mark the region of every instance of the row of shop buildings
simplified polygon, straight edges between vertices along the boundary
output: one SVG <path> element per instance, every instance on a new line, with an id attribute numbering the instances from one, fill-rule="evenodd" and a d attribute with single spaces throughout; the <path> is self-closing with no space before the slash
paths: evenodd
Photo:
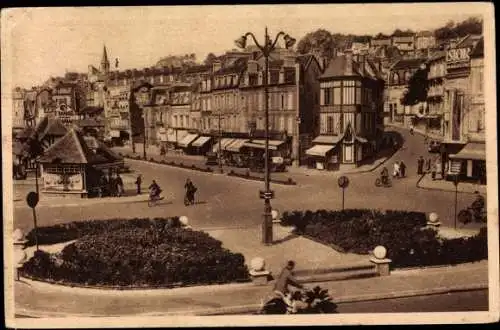
<path id="1" fill-rule="evenodd" d="M 454 179 L 456 174 L 463 181 L 486 182 L 485 120 L 484 81 L 484 44 L 483 37 L 478 35 L 468 35 L 448 49 L 435 52 L 428 58 L 397 61 L 389 70 L 384 108 L 386 124 L 395 123 L 408 127 L 412 126 L 430 135 L 441 143 L 441 159 L 444 177 L 450 180 Z M 413 106 L 405 106 L 401 104 L 401 100 L 408 87 L 408 81 L 412 74 L 418 69 L 426 69 L 428 81 L 427 101 Z"/>

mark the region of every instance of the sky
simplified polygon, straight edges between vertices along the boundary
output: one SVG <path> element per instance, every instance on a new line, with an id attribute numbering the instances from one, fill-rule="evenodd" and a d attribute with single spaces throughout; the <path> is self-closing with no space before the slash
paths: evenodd
<path id="1" fill-rule="evenodd" d="M 438 3 L 426 5 L 279 5 L 247 6 L 240 5 L 214 6 L 136 7 L 27 8 L 2 11 L 2 51 L 7 61 L 2 60 L 2 72 L 7 65 L 5 77 L 11 85 L 28 88 L 42 83 L 50 77 L 63 75 L 67 71 L 87 72 L 88 65 L 99 66 L 104 44 L 107 48 L 109 59 L 113 67 L 115 58 L 119 59 L 120 69 L 141 68 L 152 66 L 162 57 L 174 54 L 196 53 L 198 61 L 203 60 L 210 51 L 217 55 L 234 48 L 234 40 L 246 32 L 253 32 L 261 43 L 264 35 L 264 27 L 268 27 L 270 34 L 274 36 L 281 30 L 300 40 L 305 34 L 323 27 L 333 33 L 372 34 L 391 33 L 397 28 L 401 29 L 424 30 L 438 28 L 450 20 L 458 21 L 483 13 L 485 8 L 479 5 Z"/>

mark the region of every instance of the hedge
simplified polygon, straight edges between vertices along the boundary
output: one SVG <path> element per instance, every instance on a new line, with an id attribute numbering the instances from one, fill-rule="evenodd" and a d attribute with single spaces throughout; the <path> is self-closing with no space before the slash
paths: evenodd
<path id="1" fill-rule="evenodd" d="M 21 271 L 24 275 L 32 278 L 78 285 L 125 287 L 143 287 L 147 286 L 164 287 L 224 283 L 249 280 L 248 270 L 245 264 L 243 255 L 222 248 L 222 243 L 205 233 L 177 226 L 171 226 L 160 221 L 145 219 L 136 219 L 129 223 L 134 225 L 118 226 L 125 223 L 119 220 L 107 222 L 106 230 L 95 232 L 100 226 L 85 225 L 79 233 L 90 232 L 67 246 L 60 252 L 54 255 L 40 250 L 24 265 Z M 75 235 L 75 230 L 69 230 L 66 239 Z M 60 238 L 65 235 L 58 234 Z"/>
<path id="2" fill-rule="evenodd" d="M 179 217 L 173 217 L 169 218 L 156 218 L 152 219 L 148 218 L 117 219 L 76 221 L 44 227 L 39 227 L 37 232 L 38 242 L 40 245 L 49 244 L 54 244 L 71 241 L 87 235 L 93 235 L 122 228 L 147 228 L 153 225 L 157 227 L 181 227 Z M 35 246 L 35 239 L 34 230 L 31 230 L 26 236 L 27 241 L 27 246 Z"/>
<path id="3" fill-rule="evenodd" d="M 398 211 L 390 210 L 383 212 L 377 210 L 363 209 L 350 209 L 343 211 L 329 211 L 325 210 L 311 211 L 288 211 L 283 213 L 282 220 L 282 225 L 295 227 L 295 232 L 310 237 L 327 245 L 339 247 L 346 252 L 362 254 L 369 254 L 375 246 L 381 245 L 387 248 L 388 258 L 392 259 L 394 267 L 401 267 L 424 266 L 463 263 L 487 259 L 487 251 L 486 228 L 482 229 L 478 235 L 470 238 L 461 238 L 446 240 L 438 236 L 436 231 L 425 227 L 427 222 L 425 213 L 419 212 Z"/>

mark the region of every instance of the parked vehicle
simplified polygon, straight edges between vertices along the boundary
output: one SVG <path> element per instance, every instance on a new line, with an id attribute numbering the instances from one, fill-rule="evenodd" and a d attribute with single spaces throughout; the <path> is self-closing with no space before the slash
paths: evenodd
<path id="1" fill-rule="evenodd" d="M 428 152 L 431 153 L 438 153 L 440 152 L 441 144 L 440 142 L 435 140 L 431 140 L 429 143 L 428 148 Z"/>
<path id="2" fill-rule="evenodd" d="M 333 302 L 328 290 L 322 289 L 317 285 L 313 290 L 297 291 L 284 295 L 277 293 L 262 305 L 259 314 L 312 314 L 333 313 L 337 313 L 337 305 Z"/>
<path id="3" fill-rule="evenodd" d="M 206 165 L 217 165 L 219 164 L 219 160 L 218 159 L 217 153 L 210 152 L 206 154 Z"/>

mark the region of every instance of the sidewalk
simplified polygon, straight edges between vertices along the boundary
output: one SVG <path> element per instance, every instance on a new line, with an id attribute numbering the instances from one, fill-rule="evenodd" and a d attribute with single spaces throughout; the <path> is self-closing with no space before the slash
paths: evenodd
<path id="1" fill-rule="evenodd" d="M 286 172 L 275 172 L 271 173 L 272 179 L 287 180 L 292 176 L 293 179 L 298 179 L 300 185 L 300 176 L 310 177 L 311 176 L 337 177 L 346 174 L 352 174 L 370 172 L 374 170 L 391 158 L 392 156 L 386 157 L 384 156 L 372 162 L 374 163 L 362 165 L 356 168 L 336 171 L 323 171 L 309 168 L 305 166 L 295 167 L 297 166 L 288 166 Z M 180 162 L 184 162 L 184 164 L 189 166 L 196 165 L 204 168 L 209 167 L 213 169 L 215 173 L 219 173 L 219 165 L 205 165 L 205 160 L 204 156 L 194 155 L 188 155 L 170 150 L 169 150 L 165 156 L 160 156 L 158 148 L 152 147 L 147 152 L 147 159 L 171 161 Z M 142 151 L 136 147 L 136 154 L 132 153 L 131 147 L 115 147 L 113 150 L 128 156 L 142 156 Z M 245 174 L 248 169 L 244 168 L 240 168 L 223 165 L 223 169 L 224 173 L 228 173 L 231 170 L 238 174 Z M 254 176 L 264 177 L 263 173 L 250 172 Z"/>
<path id="2" fill-rule="evenodd" d="M 74 196 L 63 197 L 57 196 L 51 196 L 49 197 L 42 195 L 37 207 L 59 207 L 63 206 L 67 207 L 80 206 L 94 205 L 101 204 L 118 204 L 123 203 L 146 202 L 148 201 L 149 197 L 147 193 L 144 193 L 140 195 L 132 194 L 131 189 L 129 189 L 129 195 L 119 197 L 87 198 L 81 198 L 80 195 Z M 28 208 L 28 206 L 23 198 L 19 198 L 14 199 L 14 208 Z"/>
<path id="3" fill-rule="evenodd" d="M 414 132 L 423 136 L 427 136 L 428 137 L 431 139 L 438 140 L 442 140 L 445 138 L 441 135 L 435 134 L 434 133 L 426 132 L 420 129 L 416 128 L 414 128 Z M 409 128 L 401 124 L 395 123 L 388 123 L 384 125 L 387 127 L 392 127 L 402 129 L 410 130 Z"/>
<path id="4" fill-rule="evenodd" d="M 186 288 L 147 290 L 105 290 L 64 287 L 23 279 L 14 284 L 16 314 L 36 317 L 101 316 L 147 316 L 194 315 L 250 314 L 258 310 L 262 300 L 271 293 L 272 286 L 255 286 L 251 284 L 238 284 L 205 286 Z M 487 261 L 482 262 L 443 267 L 394 271 L 390 276 L 344 281 L 317 283 L 321 287 L 328 289 L 337 304 L 353 302 L 415 296 L 460 291 L 486 289 L 488 285 Z"/>
<path id="5" fill-rule="evenodd" d="M 453 182 L 444 180 L 432 180 L 431 175 L 427 173 L 422 176 L 417 183 L 417 187 L 422 189 L 455 192 L 455 186 Z M 470 183 L 460 182 L 457 187 L 458 192 L 463 193 L 467 193 L 472 194 L 476 191 L 480 192 L 482 195 L 486 195 L 487 191 L 487 186 L 483 185 Z"/>

